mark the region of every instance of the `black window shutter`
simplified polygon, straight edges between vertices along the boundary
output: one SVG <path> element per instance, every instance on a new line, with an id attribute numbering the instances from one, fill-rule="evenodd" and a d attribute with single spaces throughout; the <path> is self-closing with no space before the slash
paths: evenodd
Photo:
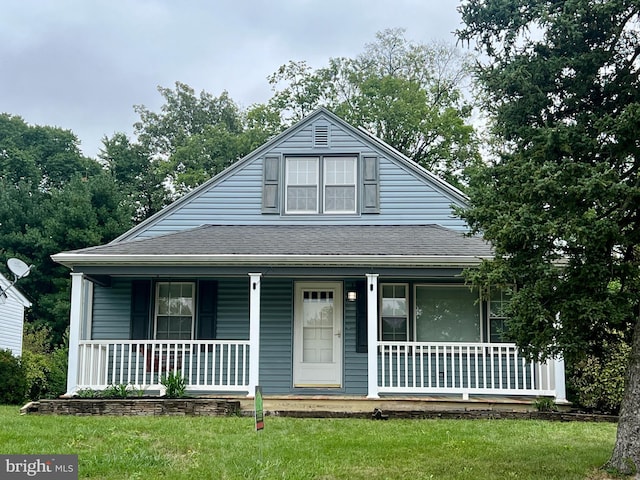
<path id="1" fill-rule="evenodd" d="M 202 340 L 206 340 L 215 339 L 216 333 L 216 321 L 217 311 L 216 307 L 217 301 L 217 282 L 210 280 L 201 280 L 198 282 L 197 303 L 197 322 L 197 339 Z"/>
<path id="2" fill-rule="evenodd" d="M 131 339 L 136 340 L 149 339 L 150 331 L 151 290 L 151 280 L 133 280 L 131 288 Z"/>
<path id="3" fill-rule="evenodd" d="M 361 353 L 367 353 L 368 349 L 367 318 L 367 296 L 366 283 L 364 280 L 355 282 L 356 298 L 356 352 Z"/>
<path id="4" fill-rule="evenodd" d="M 264 158 L 263 173 L 262 209 L 262 213 L 271 213 L 269 214 L 279 213 L 279 178 L 280 160 L 279 156 L 268 156 Z"/>
<path id="5" fill-rule="evenodd" d="M 363 198 L 362 213 L 380 213 L 379 184 L 379 162 L 378 157 L 372 156 L 365 156 L 362 160 L 362 178 Z"/>

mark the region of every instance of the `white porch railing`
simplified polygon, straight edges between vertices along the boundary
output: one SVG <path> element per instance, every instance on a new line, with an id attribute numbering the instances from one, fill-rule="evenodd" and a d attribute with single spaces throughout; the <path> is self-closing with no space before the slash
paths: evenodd
<path id="1" fill-rule="evenodd" d="M 87 340 L 79 342 L 78 357 L 78 374 L 77 385 L 78 389 L 102 389 L 113 384 L 128 384 L 139 389 L 161 389 L 161 379 L 171 371 L 181 374 L 185 379 L 188 390 L 226 391 L 247 391 L 249 383 L 249 341 L 240 340 L 160 341 L 150 340 L 108 341 Z"/>
<path id="2" fill-rule="evenodd" d="M 383 393 L 442 393 L 461 394 L 466 398 L 470 394 L 480 394 L 556 396 L 553 360 L 542 364 L 529 361 L 519 355 L 517 347 L 513 344 L 499 343 L 451 343 L 429 342 L 378 342 L 378 392 Z"/>

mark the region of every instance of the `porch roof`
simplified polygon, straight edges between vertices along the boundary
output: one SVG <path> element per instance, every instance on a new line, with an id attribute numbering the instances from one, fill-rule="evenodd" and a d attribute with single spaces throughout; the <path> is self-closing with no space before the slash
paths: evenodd
<path id="1" fill-rule="evenodd" d="M 470 237 L 458 232 L 436 225 L 204 225 L 197 228 L 147 239 L 125 242 L 118 242 L 52 255 L 54 260 L 67 266 L 80 265 L 191 265 L 219 263 L 224 264 L 273 264 L 292 265 L 296 264 L 349 265 L 365 263 L 385 265 L 449 265 L 464 266 L 476 264 L 483 258 L 492 258 L 492 250 L 489 244 L 479 237 Z"/>

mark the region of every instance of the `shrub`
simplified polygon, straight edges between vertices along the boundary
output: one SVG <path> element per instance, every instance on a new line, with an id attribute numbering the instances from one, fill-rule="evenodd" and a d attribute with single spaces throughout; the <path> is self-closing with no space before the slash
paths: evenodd
<path id="1" fill-rule="evenodd" d="M 578 362 L 569 370 L 568 385 L 573 401 L 577 407 L 608 414 L 618 414 L 624 391 L 625 374 L 631 348 L 621 336 L 617 341 L 608 341 L 602 350 L 606 352 L 606 358 L 590 356 Z"/>
<path id="2" fill-rule="evenodd" d="M 23 348 L 23 361 L 27 386 L 27 397 L 32 400 L 56 397 L 66 392 L 66 384 L 68 349 L 67 343 L 51 350 L 50 343 L 50 330 L 46 327 L 36 328 L 30 325 L 25 325 Z M 68 339 L 67 334 L 64 339 Z"/>
<path id="3" fill-rule="evenodd" d="M 0 349 L 0 404 L 10 404 L 15 405 L 23 403 L 26 397 L 27 389 L 27 385 L 24 367 L 20 358 L 14 356 L 10 350 Z"/>
<path id="4" fill-rule="evenodd" d="M 51 397 L 57 397 L 67 392 L 66 391 L 68 356 L 68 346 L 66 345 L 55 348 L 50 357 L 50 366 L 48 378 L 48 388 L 47 395 Z"/>
<path id="5" fill-rule="evenodd" d="M 27 397 L 31 400 L 37 400 L 44 397 L 48 389 L 49 360 L 47 355 L 41 353 L 37 353 L 27 350 L 23 350 L 22 358 L 23 362 L 25 378 L 27 386 Z"/>

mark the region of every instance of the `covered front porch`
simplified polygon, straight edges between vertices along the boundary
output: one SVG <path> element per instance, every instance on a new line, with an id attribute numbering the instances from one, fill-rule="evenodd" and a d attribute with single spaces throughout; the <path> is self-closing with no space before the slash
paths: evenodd
<path id="1" fill-rule="evenodd" d="M 170 372 L 180 373 L 186 381 L 188 393 L 199 395 L 240 395 L 252 398 L 256 386 L 274 373 L 265 358 L 274 353 L 269 343 L 271 336 L 266 334 L 264 306 L 269 304 L 270 294 L 262 294 L 263 273 L 250 273 L 244 282 L 248 298 L 248 338 L 203 340 L 111 339 L 90 339 L 92 285 L 81 273 L 72 273 L 72 306 L 67 394 L 72 395 L 83 389 L 101 390 L 111 385 L 128 385 L 140 391 L 163 391 L 162 378 Z M 366 352 L 345 354 L 341 374 L 343 378 L 362 375 L 360 383 L 366 386 L 357 398 L 368 399 L 407 397 L 428 399 L 437 396 L 464 401 L 475 398 L 518 397 L 524 400 L 542 396 L 553 397 L 559 403 L 565 402 L 564 365 L 561 359 L 541 364 L 524 359 L 514 344 L 499 342 L 455 342 L 383 341 L 379 339 L 379 274 L 365 274 L 366 289 L 362 289 L 366 303 Z M 278 380 L 291 386 L 291 391 L 281 393 L 295 393 L 296 397 L 310 397 L 321 395 L 333 398 L 354 397 L 353 392 L 344 388 L 313 386 L 295 389 L 291 378 Z M 353 307 L 346 303 L 346 292 L 342 292 L 345 298 L 344 313 L 345 335 L 339 337 L 343 351 L 348 353 L 352 339 L 347 338 Z M 358 359 L 360 368 L 354 371 L 352 359 Z M 292 358 L 284 355 L 278 361 L 292 362 Z M 292 343 L 293 335 L 290 327 L 286 334 Z M 283 321 L 291 323 L 286 314 Z"/>
<path id="2" fill-rule="evenodd" d="M 418 342 L 376 342 L 374 376 L 377 380 L 367 397 L 376 398 L 382 395 L 422 395 L 437 394 L 458 395 L 466 401 L 472 395 L 558 396 L 557 379 L 560 362 L 552 361 L 540 364 L 526 360 L 520 356 L 515 345 L 500 343 L 454 344 Z M 100 390 L 112 385 L 129 385 L 138 391 L 163 390 L 162 378 L 170 372 L 177 372 L 185 379 L 190 393 L 218 393 L 241 392 L 251 396 L 251 386 L 260 383 L 251 381 L 250 362 L 250 340 L 223 341 L 110 341 L 84 340 L 79 342 L 76 389 Z"/>

